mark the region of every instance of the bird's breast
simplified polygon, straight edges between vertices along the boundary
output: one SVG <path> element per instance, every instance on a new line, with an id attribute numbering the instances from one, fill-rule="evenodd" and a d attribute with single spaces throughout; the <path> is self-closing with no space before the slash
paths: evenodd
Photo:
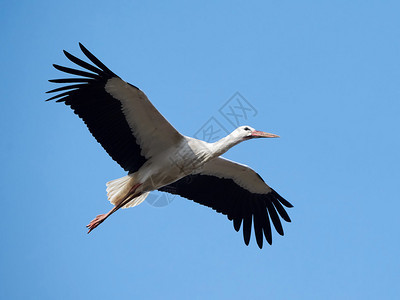
<path id="1" fill-rule="evenodd" d="M 139 169 L 136 175 L 138 179 L 143 185 L 143 191 L 149 191 L 154 190 L 171 183 L 191 174 L 196 170 L 200 169 L 211 157 L 209 151 L 206 147 L 191 147 L 187 144 L 184 144 L 183 146 L 168 150 L 156 157 L 152 158 L 146 162 L 141 169 Z"/>

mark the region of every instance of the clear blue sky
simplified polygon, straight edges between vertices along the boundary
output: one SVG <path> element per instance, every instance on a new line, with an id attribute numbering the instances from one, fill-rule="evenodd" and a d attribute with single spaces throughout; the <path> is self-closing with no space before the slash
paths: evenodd
<path id="1" fill-rule="evenodd" d="M 151 299 L 394 299 L 400 296 L 399 174 L 400 88 L 400 2 L 393 1 L 143 1 L 2 1 L 0 5 L 0 60 L 1 64 L 0 143 L 2 214 L 0 221 L 0 299 Z M 120 211 L 87 236 L 85 226 L 93 217 L 110 209 L 105 192 L 105 182 L 126 175 L 92 137 L 82 122 L 65 105 L 46 102 L 44 92 L 54 87 L 47 80 L 61 76 L 50 64 L 69 64 L 62 53 L 63 48 L 80 57 L 78 41 L 85 45 L 119 76 L 142 89 L 156 106 L 179 131 L 192 136 L 212 117 L 231 130 L 218 110 L 238 90 L 258 112 L 245 123 L 257 129 L 279 134 L 281 139 L 248 141 L 227 152 L 226 157 L 252 166 L 279 192 L 295 206 L 289 212 L 293 223 L 284 225 L 285 237 L 273 235 L 273 245 L 259 250 L 253 237 L 248 248 L 227 217 L 177 196 L 168 206 L 157 208 L 146 202 L 135 208 Z"/>

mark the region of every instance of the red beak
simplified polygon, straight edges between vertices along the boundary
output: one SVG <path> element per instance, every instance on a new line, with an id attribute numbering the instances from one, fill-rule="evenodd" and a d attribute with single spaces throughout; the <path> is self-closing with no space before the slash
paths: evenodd
<path id="1" fill-rule="evenodd" d="M 258 138 L 278 138 L 279 136 L 274 134 L 260 131 L 258 131 L 256 130 L 252 132 L 251 137 Z"/>

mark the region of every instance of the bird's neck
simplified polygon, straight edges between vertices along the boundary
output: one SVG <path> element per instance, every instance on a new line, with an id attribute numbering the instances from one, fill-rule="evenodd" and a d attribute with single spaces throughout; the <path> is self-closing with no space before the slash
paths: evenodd
<path id="1" fill-rule="evenodd" d="M 242 141 L 242 140 L 232 133 L 227 136 L 211 144 L 211 145 L 213 152 L 213 157 L 217 157 L 223 154 L 229 150 L 231 148 Z"/>

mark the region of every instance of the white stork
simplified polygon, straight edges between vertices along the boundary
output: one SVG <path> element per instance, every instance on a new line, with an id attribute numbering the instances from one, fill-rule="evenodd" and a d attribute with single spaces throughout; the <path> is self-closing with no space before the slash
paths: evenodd
<path id="1" fill-rule="evenodd" d="M 255 235 L 258 246 L 263 247 L 263 234 L 270 245 L 272 241 L 270 219 L 279 235 L 284 234 L 279 215 L 284 221 L 291 222 L 289 217 L 283 206 L 292 207 L 292 205 L 266 184 L 260 176 L 249 167 L 220 157 L 229 149 L 240 142 L 255 138 L 273 138 L 279 136 L 259 131 L 247 126 L 241 126 L 225 137 L 213 144 L 182 135 L 161 115 L 140 89 L 124 81 L 110 70 L 81 44 L 79 44 L 82 51 L 93 64 L 88 63 L 64 51 L 69 60 L 86 70 L 84 71 L 57 65 L 52 65 L 60 71 L 71 74 L 78 77 L 49 80 L 54 83 L 69 84 L 49 91 L 47 93 L 62 92 L 46 100 L 59 99 L 55 102 L 65 102 L 86 124 L 91 133 L 113 159 L 126 171 L 129 175 L 107 182 L 107 199 L 115 206 L 106 214 L 99 215 L 87 225 L 90 232 L 121 207 L 126 208 L 138 205 L 145 200 L 150 191 L 157 190 L 179 195 L 211 208 L 233 220 L 234 229 L 238 232 L 243 222 L 243 233 L 245 244 L 249 244 L 253 219 Z"/>

